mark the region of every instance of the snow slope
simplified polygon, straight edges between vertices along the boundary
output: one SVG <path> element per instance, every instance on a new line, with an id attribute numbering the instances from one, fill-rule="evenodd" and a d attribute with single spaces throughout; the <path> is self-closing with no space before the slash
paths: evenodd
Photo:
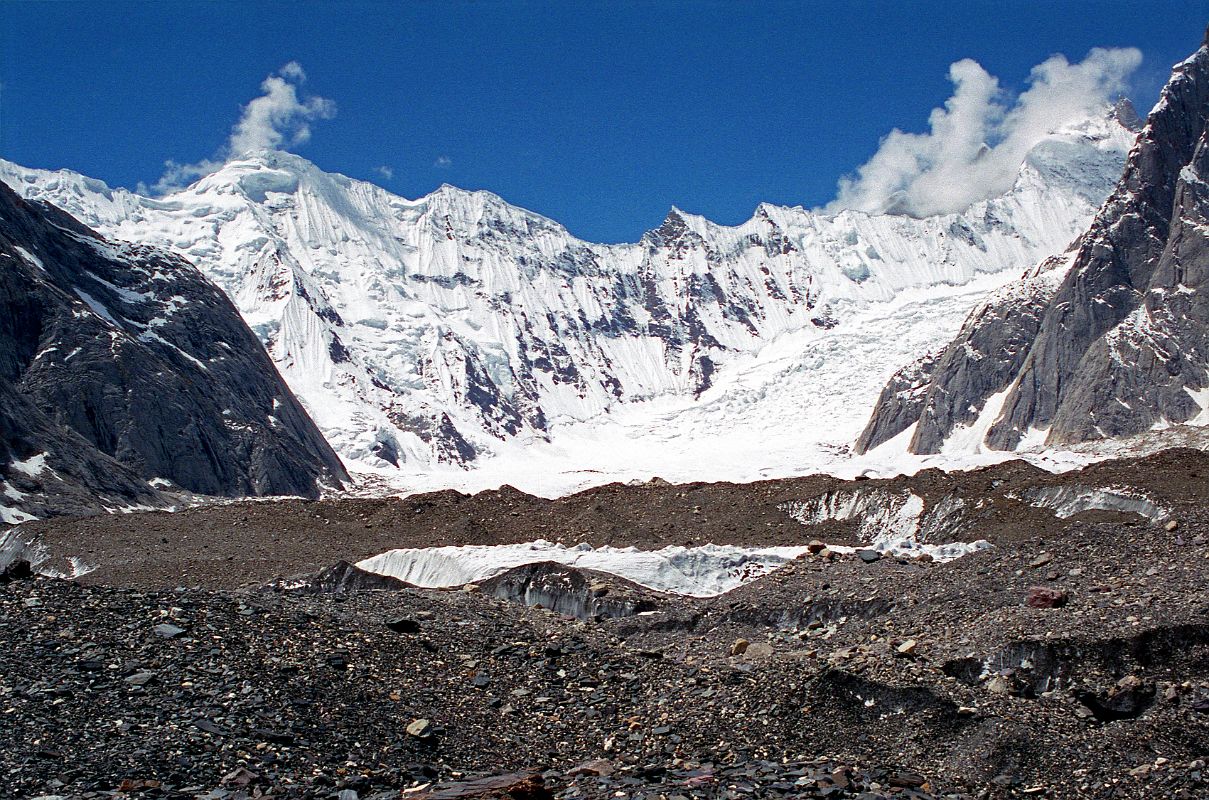
<path id="1" fill-rule="evenodd" d="M 977 300 L 1075 239 L 1112 188 L 1134 135 L 1108 115 L 1054 134 L 1031 151 L 1011 192 L 957 214 L 923 219 L 846 211 L 832 215 L 762 204 L 749 221 L 731 228 L 673 209 L 661 226 L 633 244 L 603 245 L 580 241 L 558 224 L 486 193 L 444 187 L 411 201 L 368 183 L 329 173 L 292 154 L 268 151 L 234 161 L 178 193 L 152 200 L 67 171 L 31 170 L 0 160 L 0 177 L 26 197 L 53 202 L 110 236 L 165 246 L 189 257 L 229 293 L 307 409 L 351 468 L 405 487 L 513 483 L 545 494 L 610 477 L 739 478 L 798 471 L 844 457 L 891 372 L 950 339 Z"/>

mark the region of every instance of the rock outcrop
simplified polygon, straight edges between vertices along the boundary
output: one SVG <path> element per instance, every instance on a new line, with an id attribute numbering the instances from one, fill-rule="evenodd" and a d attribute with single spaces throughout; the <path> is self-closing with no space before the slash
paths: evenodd
<path id="1" fill-rule="evenodd" d="M 23 201 L 7 186 L 0 183 L 0 501 L 7 523 L 40 516 L 163 503 L 162 489 L 180 489 L 208 495 L 317 495 L 323 485 L 333 485 L 346 478 L 342 465 L 276 371 L 261 345 L 224 294 L 185 259 L 152 247 L 107 241 L 53 205 Z"/>
<path id="2" fill-rule="evenodd" d="M 1209 304 L 1203 292 L 1209 281 L 1209 181 L 1209 46 L 1204 45 L 1176 68 L 1129 156 L 1122 178 L 1091 224 L 1066 255 L 1046 261 L 972 313 L 955 341 L 926 364 L 908 368 L 888 384 L 857 447 L 864 452 L 915 426 L 908 449 L 917 453 L 936 453 L 947 447 L 1010 450 L 1036 444 L 1061 445 L 1141 433 L 1156 428 L 1196 421 L 1209 406 Z"/>

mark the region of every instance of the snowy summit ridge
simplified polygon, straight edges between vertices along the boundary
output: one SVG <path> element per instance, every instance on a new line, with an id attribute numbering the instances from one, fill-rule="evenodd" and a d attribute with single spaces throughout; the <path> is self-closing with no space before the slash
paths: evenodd
<path id="1" fill-rule="evenodd" d="M 0 161 L 0 177 L 25 197 L 52 202 L 108 236 L 158 246 L 186 255 L 230 295 L 296 394 L 346 462 L 358 470 L 418 472 L 442 463 L 462 468 L 518 446 L 558 449 L 568 430 L 583 431 L 644 408 L 690 417 L 706 406 L 734 408 L 751 420 L 750 396 L 806 398 L 844 383 L 858 402 L 839 419 L 821 418 L 831 434 L 853 440 L 887 375 L 954 333 L 973 300 L 950 304 L 943 320 L 914 334 L 886 321 L 916 294 L 991 290 L 1071 243 L 1113 187 L 1135 134 L 1107 113 L 1051 135 L 1030 151 L 1010 192 L 956 213 L 922 219 L 848 211 L 832 214 L 761 204 L 749 221 L 729 228 L 673 208 L 662 224 L 633 244 L 607 245 L 582 241 L 552 220 L 509 204 L 494 194 L 446 186 L 413 201 L 369 183 L 326 172 L 297 155 L 267 150 L 233 160 L 184 189 L 159 198 L 144 197 L 68 171 L 47 172 Z M 831 365 L 853 341 L 869 347 L 870 337 L 883 340 L 870 363 L 847 363 L 848 374 L 819 375 L 806 360 L 787 365 L 772 345 L 792 341 L 799 350 L 826 344 Z M 779 412 L 774 404 L 755 416 L 775 428 Z M 890 327 L 871 329 L 870 313 Z"/>

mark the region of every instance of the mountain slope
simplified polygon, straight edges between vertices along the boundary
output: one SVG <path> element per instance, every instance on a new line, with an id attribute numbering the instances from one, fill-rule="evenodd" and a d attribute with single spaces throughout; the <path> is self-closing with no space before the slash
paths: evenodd
<path id="1" fill-rule="evenodd" d="M 509 205 L 494 195 L 445 186 L 419 200 L 405 200 L 373 185 L 322 172 L 297 156 L 273 152 L 234 161 L 181 192 L 159 199 L 142 198 L 69 172 L 42 172 L 0 162 L 0 169 L 26 196 L 55 201 L 110 236 L 168 247 L 187 256 L 229 293 L 337 451 L 364 469 L 422 468 L 435 462 L 466 465 L 511 443 L 555 440 L 566 427 L 608 418 L 622 408 L 652 400 L 701 396 L 740 360 L 750 360 L 780 336 L 827 332 L 864 308 L 893 301 L 907 290 L 965 285 L 987 275 L 1007 275 L 1067 246 L 1111 189 L 1134 134 L 1114 118 L 1103 118 L 1056 133 L 1031 151 L 1011 192 L 957 214 L 925 219 L 848 212 L 832 215 L 762 204 L 749 222 L 731 228 L 673 209 L 663 224 L 632 245 L 603 245 L 580 241 L 555 222 Z"/>
<path id="2" fill-rule="evenodd" d="M 959 447 L 1009 450 L 1036 444 L 1059 445 L 1140 433 L 1174 424 L 1208 421 L 1209 395 L 1209 309 L 1201 292 L 1209 276 L 1205 237 L 1209 198 L 1209 47 L 1203 45 L 1193 56 L 1177 66 L 1128 159 L 1123 177 L 1076 246 L 1064 258 L 1050 261 L 973 313 L 954 342 L 911 377 L 903 372 L 886 388 L 857 447 L 871 449 L 915 425 L 908 448 L 915 453 L 934 453 Z"/>
<path id="3" fill-rule="evenodd" d="M 193 492 L 216 495 L 317 494 L 320 485 L 346 478 L 340 462 L 276 372 L 272 364 L 229 300 L 185 259 L 149 246 L 106 241 L 55 207 L 23 201 L 5 185 L 0 185 L 0 435 L 0 499 L 8 519 L 160 501 L 155 486 L 173 485 Z"/>

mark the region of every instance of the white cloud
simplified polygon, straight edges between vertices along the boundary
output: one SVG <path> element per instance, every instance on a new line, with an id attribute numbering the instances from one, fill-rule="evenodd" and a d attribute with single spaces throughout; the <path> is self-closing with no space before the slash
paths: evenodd
<path id="1" fill-rule="evenodd" d="M 836 198 L 825 210 L 855 209 L 873 213 L 889 210 L 919 216 L 962 211 L 974 202 L 1002 194 L 1011 188 L 1025 155 L 1041 139 L 1058 128 L 1093 115 L 1124 90 L 1127 77 L 1140 65 L 1141 53 L 1135 48 L 1093 49 L 1082 62 L 1072 64 L 1058 54 L 1035 66 L 1028 77 L 1029 89 L 1012 98 L 1000 89 L 998 80 L 973 60 L 966 59 L 950 65 L 949 78 L 955 89 L 943 108 L 934 109 L 929 117 L 929 133 L 914 134 L 895 129 L 883 139 L 877 153 L 851 175 L 839 181 Z"/>
<path id="2" fill-rule="evenodd" d="M 263 150 L 275 150 L 304 143 L 310 139 L 312 121 L 332 118 L 336 111 L 334 101 L 311 95 L 300 95 L 300 89 L 306 81 L 306 74 L 299 62 L 291 61 L 264 79 L 261 84 L 262 94 L 246 104 L 225 145 L 216 157 L 191 164 L 181 164 L 170 160 L 165 163 L 165 172 L 153 186 L 139 184 L 139 192 L 149 191 L 161 194 L 181 188 L 193 179 L 212 173 L 228 159 Z"/>
<path id="3" fill-rule="evenodd" d="M 453 162 L 451 158 L 445 155 L 440 155 L 435 159 L 433 166 L 439 168 L 446 168 L 452 166 Z"/>
<path id="4" fill-rule="evenodd" d="M 306 74 L 301 65 L 296 61 L 291 61 L 278 70 L 278 74 L 284 78 L 288 79 L 300 84 L 306 81 Z"/>
<path id="5" fill-rule="evenodd" d="M 386 180 L 391 180 L 394 176 L 393 168 L 388 165 L 382 165 L 375 168 L 375 172 Z"/>
<path id="6" fill-rule="evenodd" d="M 326 98 L 311 96 L 300 99 L 298 89 L 306 80 L 305 72 L 297 62 L 291 61 L 261 83 L 262 94 L 248 103 L 233 130 L 228 145 L 228 154 L 237 156 L 256 151 L 279 149 L 283 143 L 300 144 L 310 139 L 310 122 L 317 119 L 328 119 L 335 115 L 335 104 Z"/>

